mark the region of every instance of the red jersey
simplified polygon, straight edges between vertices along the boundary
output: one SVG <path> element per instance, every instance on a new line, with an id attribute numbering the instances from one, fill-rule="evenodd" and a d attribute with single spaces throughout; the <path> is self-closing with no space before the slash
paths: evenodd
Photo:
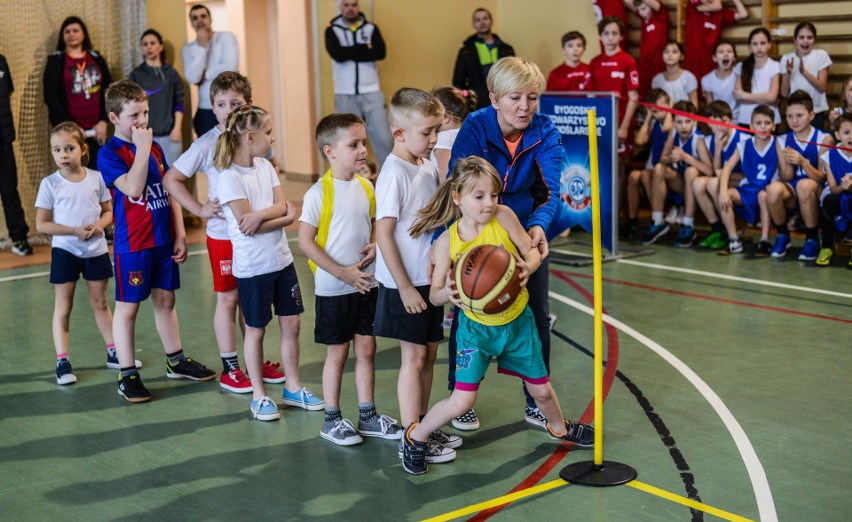
<path id="1" fill-rule="evenodd" d="M 658 11 L 651 10 L 651 15 L 647 21 L 640 18 L 641 26 L 639 64 L 641 67 L 639 76 L 640 83 L 639 92 L 640 96 L 643 100 L 650 89 L 653 77 L 666 69 L 663 59 L 663 52 L 668 41 L 669 15 L 665 5 L 661 5 Z"/>
<path id="2" fill-rule="evenodd" d="M 592 82 L 589 90 L 617 93 L 619 97 L 618 110 L 619 121 L 623 118 L 627 104 L 629 91 L 637 91 L 639 87 L 639 76 L 636 63 L 633 57 L 623 50 L 619 50 L 614 56 L 608 56 L 604 53 L 595 57 L 590 64 Z"/>
<path id="3" fill-rule="evenodd" d="M 628 21 L 625 6 L 623 0 L 592 0 L 593 8 L 596 19 L 596 22 L 600 22 L 604 17 L 611 16 L 615 16 L 622 20 L 626 33 L 628 29 Z M 624 34 L 620 46 L 622 49 L 627 50 L 628 41 L 627 40 L 627 34 Z"/>
<path id="4" fill-rule="evenodd" d="M 580 62 L 576 67 L 572 67 L 564 63 L 552 70 L 548 76 L 546 88 L 547 91 L 588 91 L 591 78 L 590 65 Z"/>
<path id="5" fill-rule="evenodd" d="M 712 58 L 713 48 L 720 39 L 722 28 L 736 22 L 736 10 L 727 8 L 714 13 L 701 13 L 695 7 L 700 4 L 700 0 L 689 0 L 687 4 L 684 47 L 685 47 L 683 67 L 693 73 L 699 80 L 716 67 Z"/>

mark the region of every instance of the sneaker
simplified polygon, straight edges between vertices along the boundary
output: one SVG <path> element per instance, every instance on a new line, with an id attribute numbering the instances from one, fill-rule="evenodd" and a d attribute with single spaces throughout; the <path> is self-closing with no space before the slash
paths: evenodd
<path id="1" fill-rule="evenodd" d="M 687 248 L 691 247 L 693 243 L 697 236 L 693 226 L 681 226 L 678 230 L 678 235 L 676 240 L 674 246 L 678 248 Z"/>
<path id="2" fill-rule="evenodd" d="M 728 242 L 727 247 L 719 250 L 717 252 L 718 255 L 726 255 L 739 254 L 743 252 L 743 245 L 742 241 L 738 238 L 730 238 Z"/>
<path id="3" fill-rule="evenodd" d="M 56 369 L 56 380 L 59 385 L 66 385 L 75 383 L 77 379 L 73 372 L 73 370 L 69 360 L 65 359 L 58 362 Z"/>
<path id="4" fill-rule="evenodd" d="M 277 406 L 267 395 L 259 399 L 252 400 L 250 406 L 252 417 L 262 421 L 268 421 L 280 419 L 280 413 Z"/>
<path id="5" fill-rule="evenodd" d="M 442 330 L 451 330 L 452 325 L 454 318 L 454 313 L 453 308 L 449 308 L 451 309 L 446 313 L 442 322 Z"/>
<path id="6" fill-rule="evenodd" d="M 34 255 L 34 248 L 30 245 L 26 239 L 18 241 L 15 241 L 12 243 L 11 250 L 14 254 L 21 256 Z"/>
<path id="7" fill-rule="evenodd" d="M 639 242 L 643 245 L 650 245 L 654 243 L 669 232 L 671 226 L 666 222 L 652 225 L 642 236 Z"/>
<path id="8" fill-rule="evenodd" d="M 120 369 L 121 367 L 118 360 L 117 355 L 111 356 L 108 352 L 107 356 L 107 360 L 106 367 L 109 369 Z M 140 360 L 135 359 L 135 366 L 138 370 L 142 368 L 142 364 Z"/>
<path id="9" fill-rule="evenodd" d="M 527 406 L 526 408 L 524 417 L 526 422 L 546 429 L 547 422 L 546 418 L 538 407 L 533 407 Z"/>
<path id="10" fill-rule="evenodd" d="M 456 457 L 456 451 L 435 441 L 435 440 L 430 439 L 426 441 L 426 452 L 425 461 L 428 463 L 443 463 L 453 461 Z M 400 458 L 404 458 L 404 449 L 406 438 L 404 434 L 400 440 L 398 447 L 398 454 Z"/>
<path id="11" fill-rule="evenodd" d="M 284 373 L 279 370 L 281 363 L 276 363 L 274 364 L 267 360 L 263 365 L 263 375 L 262 380 L 266 383 L 282 383 L 286 381 Z"/>
<path id="12" fill-rule="evenodd" d="M 776 238 L 770 253 L 771 257 L 776 258 L 781 258 L 785 256 L 791 241 L 789 234 L 778 234 Z"/>
<path id="13" fill-rule="evenodd" d="M 400 441 L 400 457 L 402 458 L 404 470 L 412 474 L 419 475 L 428 472 L 427 457 L 427 442 L 413 440 L 410 436 L 410 432 L 417 424 L 413 423 L 405 432 Z"/>
<path id="14" fill-rule="evenodd" d="M 455 428 L 464 431 L 474 431 L 480 428 L 480 423 L 474 409 L 469 409 L 466 413 L 452 420 L 451 425 Z"/>
<path id="15" fill-rule="evenodd" d="M 550 313 L 548 316 L 548 321 L 549 331 L 552 331 L 554 326 L 557 319 L 557 315 Z"/>
<path id="16" fill-rule="evenodd" d="M 202 364 L 188 357 L 173 366 L 167 359 L 167 377 L 174 379 L 187 379 L 199 381 L 208 381 L 214 379 L 216 375 L 215 371 L 209 369 Z"/>
<path id="17" fill-rule="evenodd" d="M 454 449 L 463 446 L 463 440 L 460 436 L 452 434 L 448 434 L 440 430 L 435 430 L 430 434 L 429 439 L 431 441 L 436 442 L 448 448 Z"/>
<path id="18" fill-rule="evenodd" d="M 243 373 L 241 369 L 237 369 L 231 371 L 222 373 L 220 379 L 220 387 L 231 392 L 240 394 L 247 393 L 251 393 L 253 390 L 252 385 L 248 377 Z"/>
<path id="19" fill-rule="evenodd" d="M 638 225 L 631 223 L 626 223 L 620 228 L 619 235 L 625 239 L 632 240 L 640 237 L 640 231 Z"/>
<path id="20" fill-rule="evenodd" d="M 576 447 L 581 448 L 590 448 L 594 447 L 594 428 L 590 425 L 573 422 L 565 420 L 566 434 L 562 436 L 556 436 L 548 424 L 547 429 L 551 438 L 558 440 L 573 442 Z"/>
<path id="21" fill-rule="evenodd" d="M 819 250 L 819 254 L 816 260 L 816 265 L 821 266 L 829 266 L 833 255 L 833 249 L 829 248 L 823 248 Z"/>
<path id="22" fill-rule="evenodd" d="M 287 405 L 294 406 L 313 411 L 324 409 L 325 404 L 323 400 L 317 397 L 306 387 L 303 387 L 295 392 L 290 392 L 285 388 L 282 393 L 282 402 Z"/>
<path id="23" fill-rule="evenodd" d="M 815 261 L 820 253 L 820 249 L 819 242 L 814 239 L 807 239 L 798 257 L 798 260 L 803 261 Z"/>
<path id="24" fill-rule="evenodd" d="M 337 445 L 344 446 L 349 446 L 359 444 L 363 442 L 362 438 L 355 429 L 351 422 L 346 419 L 340 418 L 333 421 L 327 421 L 323 423 L 320 433 L 321 438 L 325 439 Z"/>
<path id="25" fill-rule="evenodd" d="M 715 231 L 710 233 L 706 238 L 699 243 L 699 246 L 703 248 L 712 248 L 718 250 L 721 246 L 714 247 L 722 238 L 722 233 Z"/>
<path id="26" fill-rule="evenodd" d="M 665 222 L 671 225 L 677 224 L 678 210 L 678 206 L 672 206 L 669 211 L 666 215 L 664 219 Z"/>
<path id="27" fill-rule="evenodd" d="M 758 244 L 755 253 L 755 257 L 762 258 L 770 256 L 772 246 L 769 240 L 761 239 Z"/>
<path id="28" fill-rule="evenodd" d="M 118 383 L 118 394 L 125 398 L 128 402 L 135 403 L 146 402 L 151 400 L 151 394 L 144 386 L 138 373 L 134 373 L 126 377 L 119 376 Z"/>
<path id="29" fill-rule="evenodd" d="M 371 437 L 376 437 L 389 440 L 397 440 L 401 438 L 404 430 L 397 420 L 385 415 L 379 415 L 368 421 L 359 419 L 358 424 L 358 433 L 364 436 Z"/>

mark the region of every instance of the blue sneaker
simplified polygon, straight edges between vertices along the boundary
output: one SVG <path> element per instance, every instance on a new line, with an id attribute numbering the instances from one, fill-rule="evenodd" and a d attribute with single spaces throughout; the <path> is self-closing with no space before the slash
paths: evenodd
<path id="1" fill-rule="evenodd" d="M 641 245 L 651 245 L 670 231 L 670 225 L 665 221 L 659 224 L 653 224 L 643 235 L 640 240 Z"/>
<path id="2" fill-rule="evenodd" d="M 282 393 L 282 399 L 283 403 L 290 406 L 294 406 L 313 411 L 324 409 L 325 404 L 323 400 L 317 397 L 306 387 L 303 387 L 292 393 L 285 388 Z"/>
<path id="3" fill-rule="evenodd" d="M 803 248 L 800 253 L 798 257 L 799 261 L 812 261 L 816 260 L 820 252 L 820 246 L 818 241 L 814 239 L 807 239 L 804 244 Z"/>
<path id="4" fill-rule="evenodd" d="M 691 247 L 693 243 L 697 236 L 693 226 L 681 226 L 678 230 L 677 238 L 674 245 L 677 248 L 687 248 Z"/>
<path id="5" fill-rule="evenodd" d="M 788 248 L 790 244 L 791 240 L 790 236 L 787 234 L 778 234 L 776 238 L 770 253 L 771 257 L 776 258 L 781 258 L 785 256 Z"/>
<path id="6" fill-rule="evenodd" d="M 259 399 L 251 401 L 250 408 L 253 418 L 263 421 L 268 421 L 280 419 L 280 413 L 276 404 L 268 397 L 265 396 Z"/>

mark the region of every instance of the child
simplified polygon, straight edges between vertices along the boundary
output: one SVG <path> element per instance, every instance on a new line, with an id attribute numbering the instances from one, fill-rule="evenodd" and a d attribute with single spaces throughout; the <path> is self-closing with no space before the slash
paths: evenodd
<path id="1" fill-rule="evenodd" d="M 714 199 L 729 239 L 727 247 L 717 252 L 722 255 L 737 254 L 743 252 L 743 244 L 737 233 L 734 217 L 734 211 L 749 223 L 761 222 L 761 237 L 755 253 L 755 257 L 767 257 L 770 253 L 769 231 L 770 221 L 765 188 L 777 176 L 779 165 L 780 149 L 773 134 L 775 126 L 772 109 L 762 104 L 753 110 L 751 123 L 752 129 L 756 131 L 752 138 L 737 143 L 735 151 L 727 161 L 719 176 L 708 179 L 706 190 Z M 737 187 L 731 187 L 729 183 L 732 174 L 740 163 L 745 177 Z"/>
<path id="2" fill-rule="evenodd" d="M 167 167 L 161 147 L 153 141 L 153 133 L 147 126 L 148 105 L 145 90 L 129 80 L 122 80 L 111 85 L 106 94 L 106 108 L 110 121 L 115 127 L 114 136 L 100 149 L 98 164 L 107 187 L 111 189 L 114 209 L 114 261 L 116 276 L 116 302 L 113 320 L 113 332 L 119 365 L 118 394 L 131 403 L 150 401 L 151 395 L 142 382 L 135 364 L 135 326 L 140 303 L 151 296 L 158 332 L 167 356 L 166 374 L 168 378 L 206 381 L 215 378 L 216 373 L 184 355 L 181 344 L 178 321 L 175 309 L 175 291 L 180 285 L 178 265 L 187 259 L 186 241 L 180 206 L 171 199 L 161 183 Z"/>
<path id="3" fill-rule="evenodd" d="M 229 236 L 233 246 L 233 273 L 236 279 L 240 306 L 245 320 L 244 356 L 252 385 L 251 414 L 257 420 L 268 421 L 280 418 L 278 407 L 266 394 L 263 376 L 263 342 L 266 326 L 272 318 L 271 308 L 274 304 L 281 332 L 280 351 L 287 379 L 282 394 L 283 403 L 309 410 L 322 410 L 324 402 L 312 394 L 310 390 L 300 386 L 298 374 L 300 314 L 304 311 L 299 284 L 291 253 L 283 229 L 295 221 L 295 206 L 284 198 L 277 171 L 265 157 L 274 142 L 271 118 L 264 109 L 245 104 L 229 115 L 224 131 L 217 140 L 213 166 L 220 170 L 218 187 L 219 199 L 226 218 Z"/>
<path id="4" fill-rule="evenodd" d="M 59 170 L 41 181 L 36 201 L 36 227 L 39 233 L 52 235 L 52 247 L 50 280 L 55 290 L 55 303 L 52 324 L 53 338 L 57 357 L 56 376 L 58 385 L 66 385 L 76 382 L 68 353 L 69 320 L 77 281 L 82 272 L 89 292 L 89 300 L 99 329 L 107 348 L 107 368 L 118 368 L 112 333 L 112 316 L 106 297 L 108 279 L 113 275 L 103 229 L 112 221 L 111 199 L 100 175 L 82 165 L 83 157 L 89 153 L 82 130 L 74 122 L 64 122 L 55 127 L 50 134 L 51 153 Z"/>
<path id="5" fill-rule="evenodd" d="M 327 353 L 323 373 L 323 389 L 325 401 L 325 419 L 319 436 L 336 444 L 347 446 L 362 442 L 361 435 L 399 440 L 402 429 L 393 418 L 377 414 L 374 399 L 374 366 L 376 343 L 372 334 L 377 292 L 371 270 L 375 255 L 375 244 L 373 240 L 373 223 L 375 200 L 370 182 L 355 174 L 365 164 L 367 135 L 364 121 L 354 114 L 333 114 L 323 118 L 316 128 L 316 141 L 321 153 L 329 163 L 330 170 L 305 193 L 299 229 L 299 246 L 309 259 L 315 276 L 316 314 L 314 342 L 327 345 Z M 343 418 L 340 407 L 340 387 L 351 340 L 356 359 L 355 378 L 359 404 L 359 419 L 357 432 L 349 420 Z"/>
<path id="6" fill-rule="evenodd" d="M 829 266 L 833 254 L 835 229 L 846 232 L 846 240 L 850 235 L 852 216 L 852 154 L 849 150 L 831 149 L 821 156 L 821 165 L 826 175 L 828 183 L 821 196 L 820 221 L 820 227 L 822 231 L 822 247 L 815 263 L 819 266 Z M 852 113 L 844 113 L 837 121 L 836 127 L 841 146 L 852 150 Z M 848 265 L 852 269 L 852 256 Z"/>
<path id="7" fill-rule="evenodd" d="M 625 27 L 628 22 L 624 0 L 592 0 L 592 6 L 595 17 L 598 23 L 605 18 L 617 18 Z M 619 45 L 623 50 L 627 51 L 628 46 L 626 41 L 621 41 Z M 601 51 L 605 45 L 601 41 Z"/>
<path id="8" fill-rule="evenodd" d="M 583 91 L 588 90 L 591 76 L 589 65 L 580 61 L 586 46 L 586 39 L 580 32 L 571 31 L 564 34 L 561 39 L 561 48 L 565 61 L 550 72 L 547 78 L 545 91 Z"/>
<path id="9" fill-rule="evenodd" d="M 368 159 L 360 169 L 358 173 L 364 178 L 368 180 L 372 183 L 373 187 L 375 187 L 378 176 L 377 165 L 374 160 Z"/>
<path id="10" fill-rule="evenodd" d="M 210 93 L 213 113 L 217 120 L 217 125 L 194 142 L 167 172 L 164 181 L 169 194 L 194 215 L 207 220 L 206 233 L 206 242 L 213 279 L 213 289 L 216 295 L 216 305 L 213 318 L 213 328 L 223 366 L 220 378 L 220 388 L 235 393 L 250 393 L 252 389 L 251 381 L 245 376 L 239 364 L 236 345 L 236 323 L 244 333 L 245 325 L 239 312 L 239 299 L 237 293 L 237 282 L 233 274 L 233 250 L 218 195 L 219 172 L 213 164 L 216 141 L 224 131 L 227 118 L 237 108 L 252 102 L 252 89 L 249 80 L 237 72 L 223 72 L 214 79 L 210 87 Z M 207 202 L 198 201 L 184 183 L 200 171 L 205 174 L 208 182 Z M 263 363 L 263 381 L 267 383 L 283 383 L 286 376 L 279 370 L 280 364 L 267 361 Z"/>
<path id="11" fill-rule="evenodd" d="M 759 27 L 751 31 L 748 38 L 748 43 L 751 54 L 735 67 L 735 73 L 737 77 L 733 94 L 739 105 L 739 109 L 737 123 L 741 126 L 749 126 L 751 119 L 751 113 L 757 105 L 764 104 L 770 106 L 775 111 L 775 123 L 781 123 L 776 103 L 779 92 L 779 82 L 780 68 L 779 63 L 768 56 L 771 44 L 771 37 L 767 28 Z"/>
<path id="12" fill-rule="evenodd" d="M 629 221 L 622 235 L 629 239 L 634 239 L 639 236 L 638 220 L 640 197 L 640 183 L 649 199 L 651 195 L 651 177 L 656 165 L 660 163 L 665 145 L 673 125 L 671 113 L 655 108 L 649 108 L 650 117 L 646 117 L 635 136 L 635 142 L 636 146 L 642 146 L 650 141 L 650 152 L 644 169 L 631 171 L 628 177 L 627 189 L 628 197 L 628 213 Z M 647 97 L 649 103 L 665 108 L 670 108 L 670 97 L 664 90 L 656 88 L 650 90 Z"/>
<path id="13" fill-rule="evenodd" d="M 744 19 L 748 17 L 748 12 L 744 6 L 742 0 L 732 0 L 735 9 L 723 8 L 721 0 L 688 0 L 686 7 L 686 18 L 684 34 L 685 42 L 685 53 L 684 68 L 690 71 L 698 78 L 702 78 L 714 68 L 712 58 L 707 51 L 714 48 L 720 38 L 723 27 Z"/>
<path id="14" fill-rule="evenodd" d="M 661 161 L 655 165 L 651 179 L 652 224 L 639 241 L 644 245 L 650 245 L 669 232 L 670 226 L 663 218 L 663 212 L 669 187 L 684 200 L 685 212 L 682 224 L 679 228 L 675 246 L 679 248 L 687 248 L 691 246 L 696 236 L 694 227 L 695 198 L 692 188 L 694 180 L 701 174 L 712 175 L 712 163 L 701 132 L 697 128 L 695 120 L 681 115 L 674 115 L 673 120 L 673 129 L 670 133 L 662 153 Z M 674 110 L 690 114 L 697 114 L 697 109 L 691 102 L 681 101 L 674 105 Z"/>
<path id="15" fill-rule="evenodd" d="M 682 101 L 688 101 L 698 107 L 697 78 L 689 71 L 680 67 L 683 60 L 683 46 L 678 42 L 669 39 L 663 51 L 663 61 L 666 67 L 665 71 L 661 72 L 654 76 L 651 84 L 653 88 L 660 88 L 668 92 L 672 105 Z"/>
<path id="16" fill-rule="evenodd" d="M 812 125 L 819 130 L 825 130 L 824 121 L 829 107 L 825 91 L 827 87 L 829 71 L 832 61 L 827 52 L 822 49 L 814 49 L 815 41 L 817 34 L 815 26 L 809 22 L 800 22 L 794 29 L 795 50 L 786 54 L 781 58 L 780 63 L 782 77 L 780 91 L 782 96 L 788 96 L 793 92 L 801 90 L 809 94 L 813 101 L 815 116 Z"/>
<path id="17" fill-rule="evenodd" d="M 639 97 L 646 97 L 651 87 L 651 81 L 655 75 L 665 70 L 666 66 L 663 60 L 663 54 L 668 38 L 669 23 L 668 8 L 656 0 L 635 0 L 624 3 L 635 12 L 641 22 L 641 31 L 639 49 L 639 63 L 642 67 L 639 71 Z"/>
<path id="18" fill-rule="evenodd" d="M 438 176 L 441 181 L 447 176 L 451 150 L 461 125 L 470 113 L 476 110 L 477 104 L 477 99 L 475 91 L 462 90 L 452 87 L 443 87 L 433 91 L 433 95 L 444 107 L 444 117 L 438 135 L 438 140 L 431 154 L 430 158 L 438 170 Z"/>
<path id="19" fill-rule="evenodd" d="M 729 40 L 720 40 L 714 48 L 712 58 L 717 67 L 701 79 L 701 87 L 705 101 L 708 106 L 713 102 L 718 100 L 726 103 L 733 115 L 732 121 L 737 121 L 738 105 L 733 93 L 736 85 L 736 76 L 734 72 L 737 57 L 734 45 Z"/>
<path id="20" fill-rule="evenodd" d="M 781 178 L 768 186 L 766 192 L 771 218 L 778 232 L 771 253 L 772 257 L 784 257 L 790 240 L 787 224 L 787 212 L 798 206 L 805 226 L 806 240 L 798 258 L 801 261 L 814 261 L 818 256 L 820 248 L 818 233 L 819 217 L 819 198 L 826 180 L 826 175 L 818 167 L 822 148 L 817 144 L 832 145 L 833 141 L 830 135 L 813 127 L 811 123 L 814 117 L 812 100 L 808 94 L 803 91 L 796 91 L 787 99 L 786 120 L 790 131 L 785 135 L 778 138 L 779 146 L 783 153 L 779 155 Z"/>
<path id="21" fill-rule="evenodd" d="M 429 254 L 431 241 L 428 236 L 413 237 L 409 232 L 418 212 L 423 208 L 437 188 L 436 167 L 427 159 L 437 140 L 437 134 L 443 120 L 444 110 L 440 102 L 431 95 L 418 89 L 402 88 L 392 95 L 388 117 L 395 147 L 383 165 L 376 187 L 376 236 L 378 248 L 375 276 L 379 284 L 374 329 L 374 335 L 400 340 L 401 364 L 398 385 L 398 397 L 402 426 L 414 424 L 427 411 L 438 341 L 443 339 L 442 323 L 443 309 L 430 304 L 426 258 Z M 455 448 L 462 444 L 461 438 L 436 430 L 431 436 L 427 451 L 430 462 L 445 462 L 455 458 Z"/>
<path id="22" fill-rule="evenodd" d="M 835 141 L 840 142 L 841 140 L 836 131 L 837 120 L 845 113 L 852 113 L 852 76 L 849 76 L 843 83 L 840 90 L 840 98 L 841 104 L 829 112 L 829 118 L 832 129 L 835 133 Z"/>
<path id="23" fill-rule="evenodd" d="M 710 234 L 698 244 L 703 248 L 711 248 L 718 251 L 728 244 L 728 240 L 725 234 L 725 229 L 716 209 L 715 195 L 718 191 L 718 180 L 711 191 L 709 182 L 715 178 L 711 176 L 699 176 L 693 182 L 693 190 L 699 207 L 706 217 L 711 228 Z M 736 152 L 740 142 L 748 138 L 748 134 L 736 129 L 722 125 L 710 124 L 711 134 L 705 138 L 705 143 L 712 162 L 713 175 L 717 177 L 721 175 L 722 169 Z M 716 100 L 707 105 L 706 113 L 709 118 L 729 124 L 733 121 L 733 111 L 726 101 Z M 733 188 L 739 185 L 743 175 L 741 166 L 742 162 L 738 162 L 732 167 L 729 177 L 728 188 Z"/>
<path id="24" fill-rule="evenodd" d="M 426 462 L 427 441 L 430 433 L 473 407 L 478 389 L 492 357 L 498 358 L 498 372 L 521 377 L 547 420 L 546 428 L 553 439 L 572 441 L 579 447 L 592 447 L 594 440 L 593 427 L 564 419 L 541 355 L 540 341 L 532 312 L 527 304 L 529 296 L 525 288 L 506 311 L 493 315 L 474 314 L 464 307 L 454 286 L 451 263 L 466 251 L 480 245 L 500 245 L 516 257 L 523 287 L 531 274 L 541 265 L 541 255 L 511 209 L 496 202 L 503 183 L 496 170 L 482 158 L 472 156 L 456 161 L 452 178 L 444 182 L 421 213 L 411 232 L 416 237 L 423 235 L 450 221 L 455 222 L 439 236 L 434 247 L 435 263 L 429 295 L 430 302 L 438 307 L 450 302 L 463 309 L 456 335 L 460 357 L 457 362 L 456 385 L 450 397 L 437 403 L 419 423 L 415 422 L 407 427 L 403 440 L 403 468 L 411 474 L 422 474 L 428 470 Z"/>

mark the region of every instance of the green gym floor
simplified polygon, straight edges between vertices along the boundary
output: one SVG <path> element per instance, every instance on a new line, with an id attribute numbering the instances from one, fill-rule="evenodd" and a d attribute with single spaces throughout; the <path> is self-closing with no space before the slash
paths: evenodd
<path id="1" fill-rule="evenodd" d="M 483 427 L 466 435 L 455 462 L 431 466 L 428 475 L 413 476 L 403 472 L 394 441 L 367 439 L 363 445 L 342 448 L 318 438 L 323 413 L 285 408 L 278 423 L 250 420 L 248 397 L 223 392 L 216 382 L 199 383 L 168 380 L 150 304 L 143 305 L 136 333 L 141 372 L 155 400 L 133 406 L 116 395 L 116 372 L 104 368 L 104 350 L 88 305 L 85 286 L 79 285 L 72 320 L 70 353 L 79 382 L 67 387 L 56 386 L 50 324 L 54 296 L 45 264 L 0 270 L 0 493 L 3 520 L 420 520 L 424 519 L 637 521 L 740 520 L 840 521 L 852 519 L 850 453 L 848 441 L 852 323 L 852 275 L 845 256 L 837 256 L 831 268 L 807 266 L 791 257 L 781 261 L 740 256 L 725 258 L 697 249 L 679 251 L 664 243 L 651 255 L 603 264 L 603 303 L 609 318 L 604 330 L 604 459 L 631 465 L 639 472 L 636 482 L 606 489 L 564 484 L 557 473 L 566 464 L 593 459 L 593 451 L 569 450 L 524 421 L 520 381 L 489 371 L 476 406 Z M 558 316 L 552 339 L 552 379 L 567 417 L 593 423 L 593 373 L 592 268 L 551 264 L 551 311 Z M 187 354 L 216 369 L 221 369 L 211 325 L 214 303 L 206 254 L 197 245 L 182 271 L 177 307 Z M 301 381 L 320 395 L 324 348 L 313 344 L 312 281 L 305 259 L 292 242 L 306 303 L 302 326 Z M 396 388 L 399 347 L 380 339 L 377 360 L 377 403 L 380 411 L 397 415 Z M 446 396 L 446 344 L 435 367 L 432 402 Z M 351 363 L 343 383 L 343 412 L 351 418 L 357 415 Z M 277 360 L 277 326 L 272 322 L 266 338 L 267 358 Z M 554 248 L 588 253 L 588 248 L 574 242 Z M 270 394 L 280 395 L 281 385 L 270 385 Z"/>

